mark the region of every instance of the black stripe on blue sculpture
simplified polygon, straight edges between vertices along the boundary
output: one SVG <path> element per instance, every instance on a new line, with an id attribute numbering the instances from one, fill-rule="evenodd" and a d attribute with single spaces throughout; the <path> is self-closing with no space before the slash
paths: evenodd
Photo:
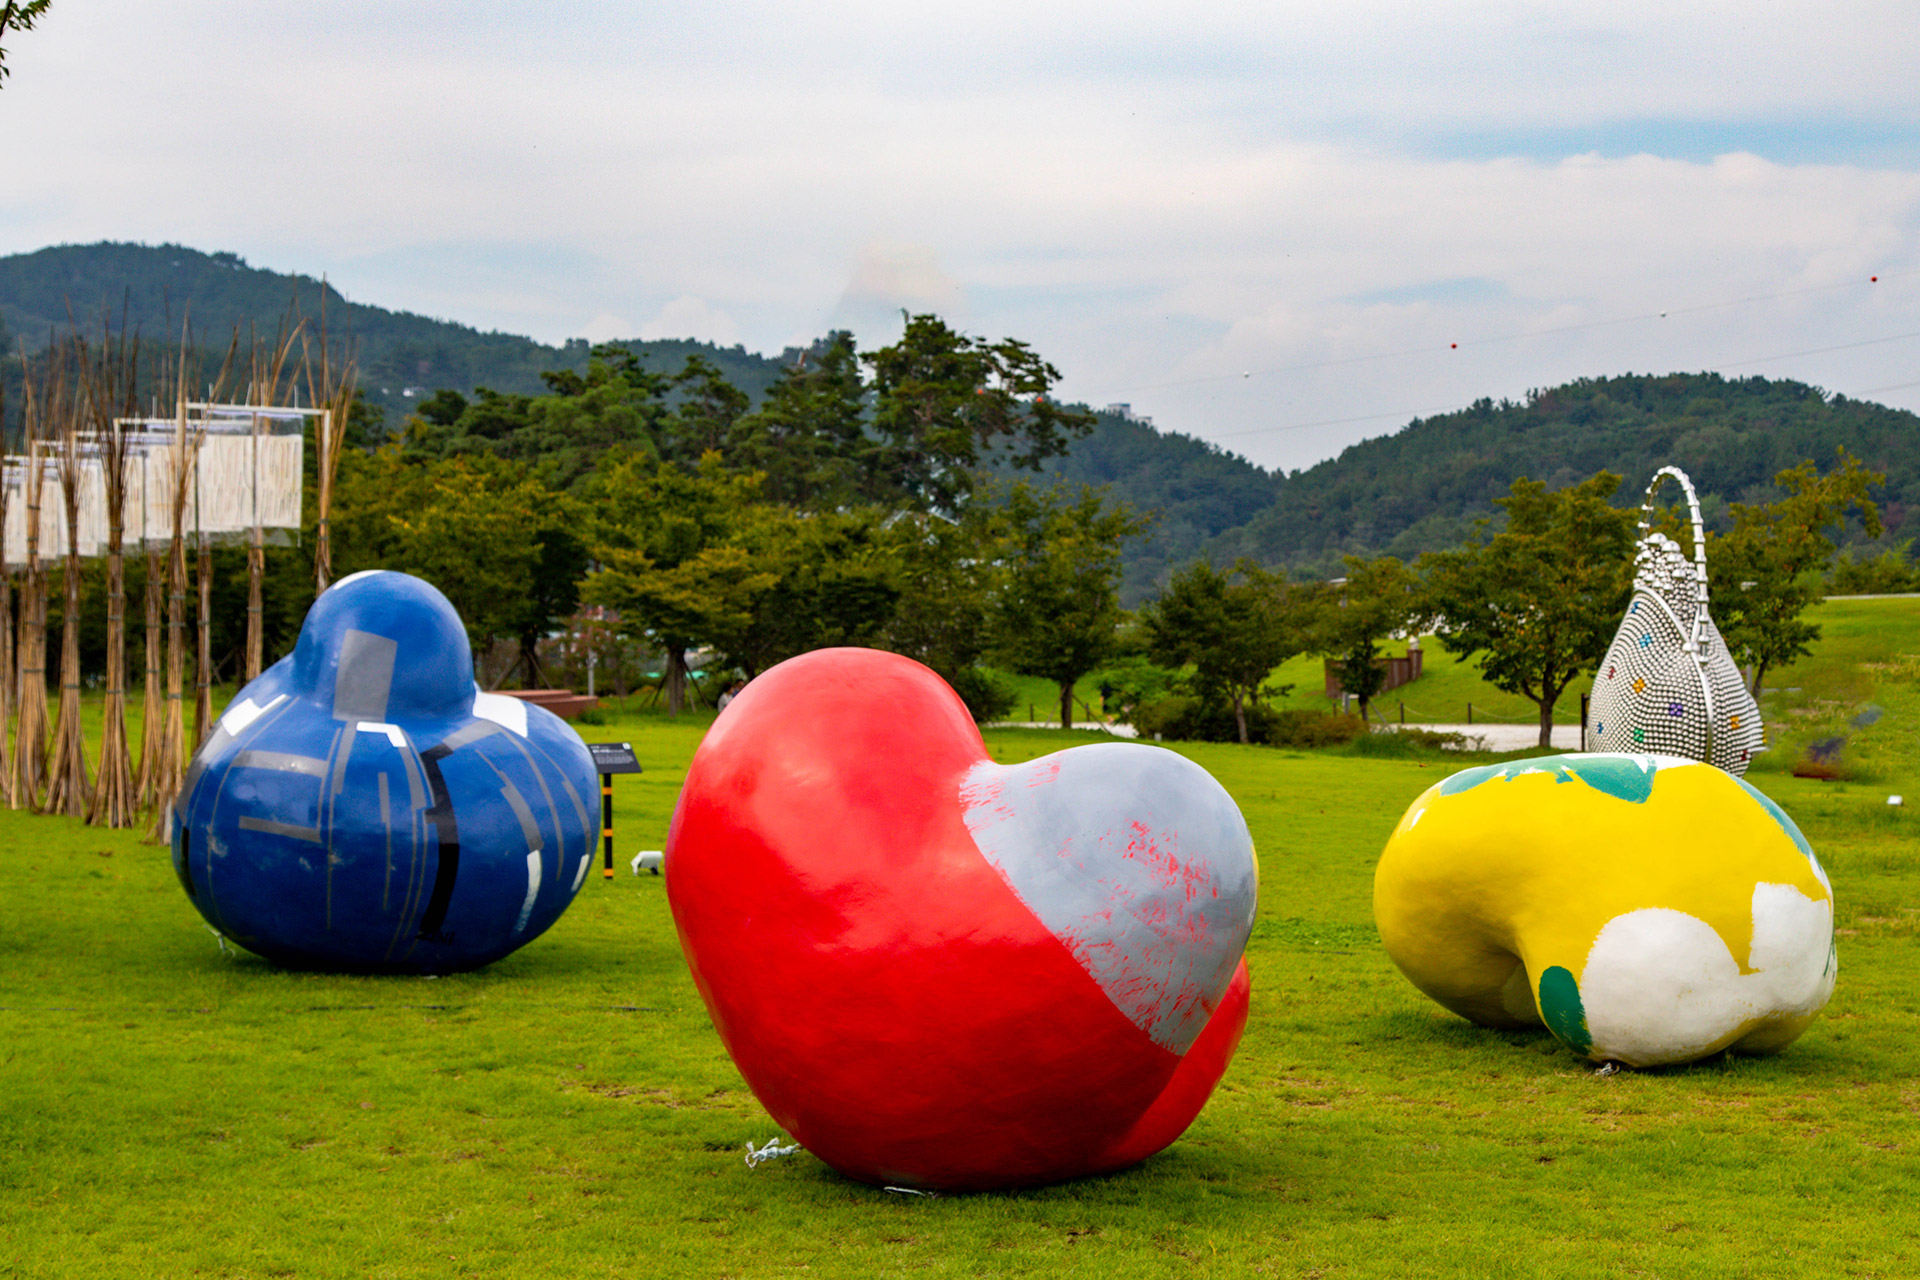
<path id="1" fill-rule="evenodd" d="M 445 972 L 472 969 L 505 956 L 551 927 L 580 890 L 593 856 L 597 774 L 583 742 L 562 720 L 538 706 L 477 690 L 466 633 L 454 608 L 434 586 L 405 574 L 380 571 L 353 575 L 323 593 L 307 615 L 295 651 L 241 690 L 191 763 L 171 827 L 175 869 L 192 902 L 214 928 L 249 951 L 290 966 L 363 971 Z"/>

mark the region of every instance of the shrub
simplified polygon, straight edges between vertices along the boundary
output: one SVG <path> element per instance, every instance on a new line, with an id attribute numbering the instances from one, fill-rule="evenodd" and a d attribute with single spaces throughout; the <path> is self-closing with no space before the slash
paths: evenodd
<path id="1" fill-rule="evenodd" d="M 1357 715 L 1301 709 L 1274 713 L 1272 726 L 1264 740 L 1275 746 L 1297 748 L 1311 748 L 1337 746 L 1353 741 L 1366 733 L 1366 726 Z"/>
<path id="2" fill-rule="evenodd" d="M 1908 558 L 1909 543 L 1903 543 L 1873 559 L 1856 559 L 1852 550 L 1841 553 L 1833 563 L 1826 577 L 1825 588 L 1830 594 L 1843 595 L 1897 594 L 1920 590 L 1920 566 L 1915 566 Z"/>
<path id="3" fill-rule="evenodd" d="M 1016 691 L 1010 683 L 998 675 L 976 667 L 963 669 L 948 678 L 948 683 L 962 699 L 976 723 L 984 723 L 1005 717 L 1015 703 Z"/>
<path id="4" fill-rule="evenodd" d="M 1166 739 L 1192 741 L 1239 742 L 1238 726 L 1230 705 L 1223 700 L 1215 702 L 1188 695 L 1177 694 L 1161 698 L 1134 710 L 1131 721 L 1145 737 L 1158 735 Z M 1246 714 L 1249 738 L 1255 744 L 1269 741 L 1274 723 L 1280 714 L 1265 706 L 1257 705 L 1248 708 Z"/>
<path id="5" fill-rule="evenodd" d="M 1092 674 L 1100 682 L 1105 709 L 1122 723 L 1130 723 L 1141 708 L 1166 698 L 1180 682 L 1180 673 L 1157 665 L 1137 654 L 1120 659 Z"/>
<path id="6" fill-rule="evenodd" d="M 1392 759 L 1422 757 L 1442 749 L 1459 750 L 1466 746 L 1466 735 L 1413 729 L 1361 733 L 1346 748 L 1346 754 L 1368 758 L 1387 758 Z"/>

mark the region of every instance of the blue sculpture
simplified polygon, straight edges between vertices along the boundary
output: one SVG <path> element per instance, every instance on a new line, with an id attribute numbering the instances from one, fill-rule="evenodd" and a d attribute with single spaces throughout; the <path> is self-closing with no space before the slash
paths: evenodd
<path id="1" fill-rule="evenodd" d="M 406 574 L 379 571 L 350 575 L 322 594 L 307 615 L 295 651 L 241 690 L 192 761 L 171 824 L 174 867 L 192 902 L 211 925 L 237 944 L 281 964 L 339 970 L 440 973 L 476 968 L 503 957 L 548 929 L 574 899 L 592 862 L 597 779 L 590 755 L 574 731 L 544 708 L 477 690 L 467 636 L 455 609 L 434 586 Z"/>

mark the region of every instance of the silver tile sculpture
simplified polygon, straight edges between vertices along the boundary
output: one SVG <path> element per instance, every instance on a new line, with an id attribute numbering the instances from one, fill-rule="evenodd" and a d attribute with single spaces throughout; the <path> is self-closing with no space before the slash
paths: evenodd
<path id="1" fill-rule="evenodd" d="M 1592 751 L 1666 754 L 1708 762 L 1736 776 L 1744 773 L 1754 753 L 1765 749 L 1760 713 L 1709 613 L 1704 531 L 1698 500 L 1689 478 L 1676 467 L 1664 467 L 1652 479 L 1642 513 L 1631 604 L 1594 678 L 1585 745 Z M 1691 561 L 1675 540 L 1651 529 L 1655 494 L 1666 477 L 1673 477 L 1683 489 L 1690 507 L 1693 547 Z"/>

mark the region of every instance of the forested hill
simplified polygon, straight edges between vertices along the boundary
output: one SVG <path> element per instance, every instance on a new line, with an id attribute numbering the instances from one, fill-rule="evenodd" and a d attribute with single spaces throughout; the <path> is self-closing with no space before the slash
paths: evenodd
<path id="1" fill-rule="evenodd" d="M 1606 468 L 1625 477 L 1619 502 L 1635 502 L 1657 468 L 1675 464 L 1691 475 L 1711 527 L 1722 521 L 1729 501 L 1772 501 L 1774 475 L 1809 458 L 1827 468 L 1843 445 L 1888 479 L 1880 497 L 1889 532 L 1900 538 L 1920 530 L 1907 525 L 1920 491 L 1920 419 L 1910 412 L 1823 393 L 1803 383 L 1754 377 L 1731 381 L 1713 373 L 1586 379 L 1536 393 L 1518 403 L 1483 400 L 1468 410 L 1413 422 L 1397 433 L 1351 446 L 1337 458 L 1286 478 L 1272 506 L 1210 547 L 1216 557 L 1245 554 L 1270 563 L 1329 566 L 1345 551 L 1386 552 L 1404 557 L 1456 543 L 1520 475 L 1560 488 Z"/>
<path id="2" fill-rule="evenodd" d="M 256 268 L 232 253 L 206 253 L 180 246 L 106 243 L 58 246 L 0 258 L 0 333 L 35 350 L 73 319 L 94 328 L 104 306 L 112 309 L 117 321 L 124 300 L 130 321 L 148 340 L 174 338 L 183 316 L 189 315 L 198 341 L 223 348 L 234 329 L 270 338 L 294 299 L 311 324 L 319 321 L 323 284 L 317 279 Z M 544 370 L 585 370 L 589 344 L 581 339 L 550 347 L 524 337 L 347 301 L 329 285 L 325 289 L 329 333 L 352 335 L 366 393 L 396 424 L 420 397 L 442 387 L 468 393 L 482 385 L 504 392 L 536 394 L 545 390 L 539 376 Z M 640 341 L 624 342 L 653 369 L 673 373 L 695 352 L 718 366 L 737 387 L 757 397 L 778 377 L 779 361 L 743 350 L 684 340 Z"/>
<path id="3" fill-rule="evenodd" d="M 1140 510 L 1156 513 L 1148 535 L 1127 545 L 1123 596 L 1130 606 L 1149 596 L 1169 571 L 1216 552 L 1215 548 L 1272 507 L 1287 481 L 1207 442 L 1183 434 L 1157 431 L 1153 426 L 1101 411 L 1090 434 L 1076 443 L 1067 456 L 1044 464 L 1043 474 L 1109 488 L 1114 497 Z"/>
<path id="4" fill-rule="evenodd" d="M 1052 469 L 1069 478 L 1109 484 L 1130 502 L 1165 513 L 1155 535 L 1129 552 L 1127 590 L 1130 601 L 1146 597 L 1157 576 L 1202 554 L 1223 565 L 1240 556 L 1311 573 L 1337 574 L 1341 555 L 1390 553 L 1405 558 L 1459 543 L 1522 475 L 1561 488 L 1605 468 L 1625 477 L 1617 502 L 1636 503 L 1655 470 L 1677 464 L 1695 480 L 1710 528 L 1723 521 L 1728 502 L 1773 500 L 1775 474 L 1812 458 L 1825 470 L 1842 444 L 1888 480 L 1878 498 L 1891 543 L 1920 533 L 1920 418 L 1910 412 L 1834 395 L 1799 382 L 1700 374 L 1590 378 L 1535 393 L 1519 403 L 1484 400 L 1464 411 L 1415 421 L 1397 432 L 1349 447 L 1336 458 L 1291 475 L 1270 474 L 1209 445 L 1103 415 L 1093 435 Z"/>

